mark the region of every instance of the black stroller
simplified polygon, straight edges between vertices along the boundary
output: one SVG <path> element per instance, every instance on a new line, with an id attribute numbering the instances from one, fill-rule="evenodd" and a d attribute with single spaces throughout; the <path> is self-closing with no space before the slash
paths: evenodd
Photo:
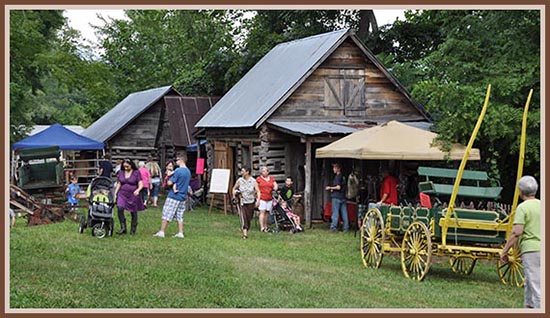
<path id="1" fill-rule="evenodd" d="M 110 178 L 104 177 L 96 177 L 92 181 L 87 190 L 89 201 L 89 210 L 86 216 L 80 216 L 80 222 L 79 233 L 83 233 L 87 227 L 92 228 L 91 235 L 100 238 L 107 236 L 112 236 L 114 228 L 114 223 L 113 214 L 115 202 L 114 197 L 114 185 Z"/>
<path id="2" fill-rule="evenodd" d="M 288 231 L 292 234 L 298 232 L 302 232 L 297 227 L 296 223 L 287 214 L 281 205 L 282 200 L 281 196 L 274 192 L 273 199 L 273 206 L 269 216 L 269 223 L 274 225 L 274 232 L 284 231 Z"/>

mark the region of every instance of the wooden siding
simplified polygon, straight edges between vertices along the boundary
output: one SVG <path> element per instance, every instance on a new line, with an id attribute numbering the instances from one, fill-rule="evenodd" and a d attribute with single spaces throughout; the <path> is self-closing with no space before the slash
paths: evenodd
<path id="1" fill-rule="evenodd" d="M 120 131 L 111 139 L 107 143 L 107 151 L 110 153 L 113 160 L 127 158 L 134 160 L 146 160 L 149 155 L 157 156 L 156 143 L 159 130 L 158 129 L 161 118 L 162 109 L 164 106 L 164 102 L 160 100 L 149 108 Z"/>
<path id="2" fill-rule="evenodd" d="M 362 51 L 350 40 L 346 40 L 342 45 L 333 52 L 320 66 L 281 106 L 270 119 L 285 120 L 303 120 L 306 116 L 309 120 L 328 121 L 374 121 L 391 116 L 414 120 L 422 119 L 421 114 L 374 64 L 366 59 Z"/>
<path id="3" fill-rule="evenodd" d="M 175 146 L 172 137 L 171 130 L 176 130 L 179 128 L 170 126 L 170 118 L 171 114 L 167 110 L 164 98 L 162 98 L 150 107 L 120 131 L 106 143 L 106 152 L 110 154 L 113 161 L 117 159 L 129 158 L 133 160 L 146 160 L 149 155 L 153 156 L 163 167 L 166 161 L 175 157 L 177 153 L 186 154 L 185 146 Z M 190 99 L 199 99 L 196 104 L 197 112 L 209 107 L 213 102 L 217 101 L 218 97 L 184 97 Z M 178 93 L 171 91 L 164 97 L 172 98 L 182 97 Z M 191 156 L 188 161 L 188 165 L 192 168 L 195 166 L 196 156 Z"/>
<path id="4" fill-rule="evenodd" d="M 393 120 L 425 120 L 425 118 L 375 65 L 365 57 L 363 53 L 351 40 L 347 40 L 332 53 L 269 118 L 274 120 L 303 121 L 328 121 L 352 124 Z M 332 160 L 315 159 L 315 150 L 328 144 L 335 136 L 305 136 L 301 138 L 280 132 L 273 127 L 264 124 L 257 129 L 206 128 L 204 133 L 208 141 L 208 166 L 214 168 L 217 157 L 231 162 L 232 180 L 236 178 L 238 173 L 237 169 L 244 164 L 245 158 L 244 151 L 249 152 L 252 176 L 259 176 L 261 166 L 266 166 L 281 187 L 287 175 L 293 176 L 296 191 L 305 192 L 304 203 L 311 219 L 322 219 L 325 203 L 330 201 L 330 194 L 324 188 L 331 183 L 333 176 L 331 166 Z M 222 201 L 217 201 L 216 205 L 223 208 Z M 219 151 L 215 150 L 217 144 L 224 144 L 219 146 Z M 343 163 L 347 160 L 336 160 Z M 242 105 L 243 109 L 248 105 Z"/>

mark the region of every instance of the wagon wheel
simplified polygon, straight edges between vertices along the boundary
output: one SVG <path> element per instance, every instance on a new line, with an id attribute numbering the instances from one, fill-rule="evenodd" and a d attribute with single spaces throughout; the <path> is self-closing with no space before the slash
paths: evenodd
<path id="1" fill-rule="evenodd" d="M 370 209 L 364 217 L 362 228 L 361 226 L 361 254 L 363 263 L 365 267 L 376 268 L 380 266 L 383 256 L 384 228 L 384 224 L 382 216 L 378 209 Z"/>
<path id="2" fill-rule="evenodd" d="M 421 281 L 424 279 L 429 269 L 431 261 L 432 247 L 430 233 L 425 224 L 417 221 L 412 223 L 406 230 L 402 243 L 401 255 L 402 267 L 403 272 L 406 277 Z"/>
<path id="3" fill-rule="evenodd" d="M 91 234 L 96 237 L 101 238 L 105 237 L 107 233 L 103 223 L 96 223 L 92 228 Z"/>
<path id="4" fill-rule="evenodd" d="M 456 256 L 451 256 L 449 260 L 450 262 L 451 268 L 454 273 L 457 273 L 465 275 L 470 275 L 472 272 L 475 266 L 477 259 L 469 256 L 462 256 L 454 257 Z"/>
<path id="5" fill-rule="evenodd" d="M 500 258 L 498 259 L 497 264 L 498 273 L 500 281 L 504 284 L 509 285 L 514 285 L 521 288 L 524 284 L 523 266 L 522 263 L 519 250 L 518 245 L 516 245 L 510 249 L 508 253 L 509 261 L 506 263 L 501 262 Z"/>

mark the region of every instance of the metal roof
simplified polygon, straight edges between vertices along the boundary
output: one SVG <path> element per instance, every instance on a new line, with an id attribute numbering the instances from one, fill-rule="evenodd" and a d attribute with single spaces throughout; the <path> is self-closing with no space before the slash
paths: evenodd
<path id="1" fill-rule="evenodd" d="M 166 96 L 165 99 L 167 113 L 170 125 L 170 135 L 173 145 L 180 147 L 185 147 L 192 144 L 195 139 L 193 135 L 196 131 L 195 125 L 215 104 L 220 99 L 217 97 L 192 97 L 170 96 Z"/>
<path id="2" fill-rule="evenodd" d="M 104 142 L 109 139 L 161 98 L 172 89 L 172 86 L 166 86 L 137 92 L 136 92 L 129 95 L 108 112 L 83 131 L 82 135 L 92 139 Z"/>
<path id="3" fill-rule="evenodd" d="M 350 28 L 343 29 L 279 44 L 269 52 L 236 84 L 227 92 L 211 111 L 210 111 L 197 123 L 196 128 L 216 127 L 221 128 L 244 127 L 259 127 L 301 84 L 343 41 L 350 37 L 363 52 L 382 72 L 412 104 L 426 120 L 431 121 L 430 117 L 422 105 L 412 98 L 403 85 L 383 65 L 376 57 L 353 33 Z"/>
<path id="4" fill-rule="evenodd" d="M 268 123 L 279 128 L 283 131 L 291 134 L 308 135 L 310 136 L 322 134 L 349 134 L 358 131 L 358 129 L 353 128 L 328 122 L 293 122 L 275 121 L 269 120 Z"/>
<path id="5" fill-rule="evenodd" d="M 209 127 L 251 127 L 256 125 L 260 119 L 285 100 L 288 95 L 292 93 L 302 78 L 306 78 L 347 36 L 349 28 L 337 31 L 331 32 L 283 43 L 276 46 L 269 52 L 236 84 L 225 94 L 212 110 L 207 113 L 197 124 L 196 128 Z"/>

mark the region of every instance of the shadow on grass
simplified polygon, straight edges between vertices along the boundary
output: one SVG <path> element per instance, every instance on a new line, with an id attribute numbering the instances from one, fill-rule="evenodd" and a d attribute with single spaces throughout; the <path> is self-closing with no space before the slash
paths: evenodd
<path id="1" fill-rule="evenodd" d="M 434 279 L 437 280 L 442 280 L 455 283 L 467 283 L 473 281 L 487 283 L 495 283 L 498 279 L 496 262 L 494 268 L 494 275 L 490 275 L 485 267 L 483 272 L 480 271 L 476 272 L 476 268 L 480 267 L 478 263 L 470 275 L 465 275 L 453 272 L 451 268 L 447 257 L 436 257 L 432 259 L 432 263 L 428 272 L 424 280 Z M 403 275 L 401 260 L 399 254 L 393 254 L 389 255 L 385 255 L 383 259 L 380 267 L 390 271 L 394 271 L 403 276 L 403 279 L 408 279 Z"/>

